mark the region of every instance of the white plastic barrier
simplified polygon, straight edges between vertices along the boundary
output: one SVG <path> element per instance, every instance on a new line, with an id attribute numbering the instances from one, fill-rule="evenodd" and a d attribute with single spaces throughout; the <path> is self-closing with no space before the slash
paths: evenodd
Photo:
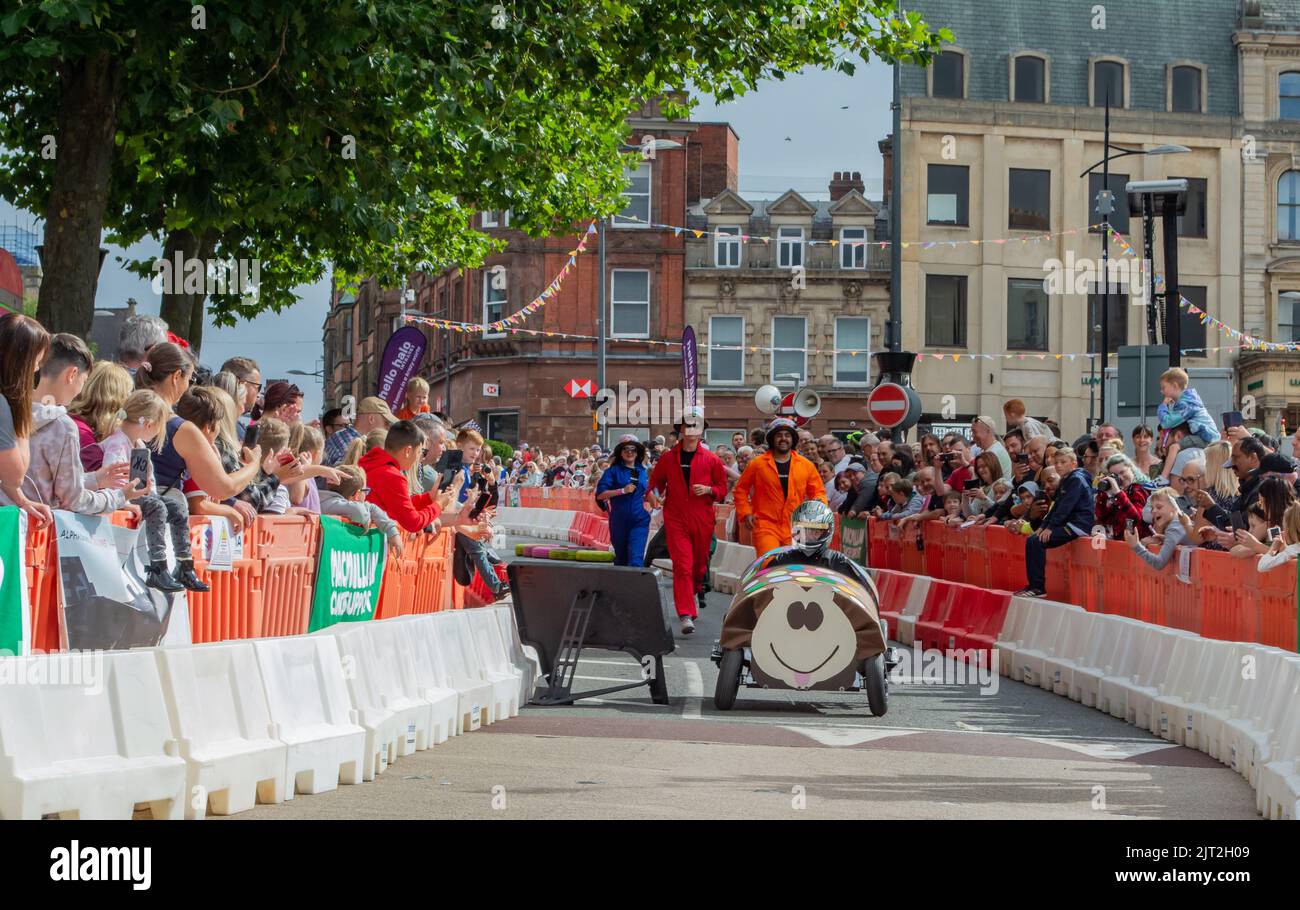
<path id="1" fill-rule="evenodd" d="M 422 645 L 423 639 L 396 619 L 368 623 L 367 627 L 377 654 L 386 665 L 381 681 L 381 693 L 386 707 L 404 713 L 410 708 L 417 716 L 408 722 L 408 728 L 413 727 L 416 737 L 416 750 L 422 750 L 444 741 L 455 732 L 458 697 L 454 690 L 440 685 L 424 672 L 419 662 L 427 658 L 427 649 Z M 411 621 L 427 623 L 431 621 L 427 615 L 416 615 Z"/>
<path id="2" fill-rule="evenodd" d="M 1238 643 L 1230 643 L 1220 679 L 1207 681 L 1200 703 L 1191 707 L 1192 727 L 1197 733 L 1197 747 L 1215 760 L 1222 760 L 1221 749 L 1223 731 L 1227 721 L 1241 714 L 1238 707 L 1248 676 L 1254 673 L 1263 650 L 1263 646 Z"/>
<path id="3" fill-rule="evenodd" d="M 487 685 L 491 693 L 486 706 L 488 710 L 485 722 L 489 724 L 508 718 L 513 703 L 517 714 L 518 680 L 512 676 L 508 677 L 490 671 L 485 665 L 477 650 L 467 610 L 451 610 L 434 614 L 435 624 L 444 646 L 443 652 L 455 674 L 471 681 Z"/>
<path id="4" fill-rule="evenodd" d="M 1038 601 L 1028 598 L 1012 596 L 1002 628 L 994 645 L 999 653 L 999 673 L 1004 676 L 1018 675 L 1014 652 L 1022 645 L 1025 627 Z M 901 637 L 905 634 L 900 623 L 900 638 L 904 643 L 911 644 L 910 637 Z"/>
<path id="5" fill-rule="evenodd" d="M 216 815 L 227 815 L 251 809 L 256 803 L 280 803 L 286 796 L 286 745 L 270 736 L 270 710 L 252 642 L 224 642 L 183 648 L 156 648 L 153 652 L 157 660 L 167 712 L 187 769 L 185 814 L 187 818 L 203 817 L 208 811 Z"/>
<path id="6" fill-rule="evenodd" d="M 1276 703 L 1284 707 L 1275 725 L 1275 751 L 1279 757 L 1257 765 L 1257 808 L 1266 818 L 1294 820 L 1300 816 L 1300 662 L 1295 655 L 1284 655 L 1277 660 L 1278 678 L 1274 683 L 1277 694 Z"/>
<path id="7" fill-rule="evenodd" d="M 1090 634 L 1089 646 L 1080 665 L 1074 668 L 1071 681 L 1072 699 L 1077 692 L 1079 702 L 1086 706 L 1102 709 L 1101 698 L 1101 684 L 1105 678 L 1113 676 L 1117 658 L 1128 645 L 1128 636 L 1132 634 L 1135 621 L 1125 617 L 1109 615 L 1103 616 L 1099 615 Z"/>
<path id="8" fill-rule="evenodd" d="M 1294 703 L 1300 690 L 1300 655 L 1278 650 L 1261 656 L 1257 671 L 1258 686 L 1252 686 L 1250 705 L 1242 710 L 1240 716 L 1229 721 L 1223 734 L 1226 741 L 1227 762 L 1254 786 L 1259 783 L 1262 769 L 1268 763 L 1300 760 L 1300 750 L 1288 750 L 1292 732 L 1289 726 L 1300 722 L 1300 714 Z"/>
<path id="9" fill-rule="evenodd" d="M 1198 637 L 1194 637 L 1177 642 L 1171 660 L 1171 674 L 1161 687 L 1161 694 L 1155 700 L 1152 715 L 1152 732 L 1168 740 L 1182 743 L 1181 731 L 1185 728 L 1184 714 L 1186 706 L 1194 703 L 1193 691 L 1202 670 L 1201 662 L 1212 641 Z"/>
<path id="10" fill-rule="evenodd" d="M 718 541 L 717 550 L 714 554 L 710 583 L 713 589 L 722 593 L 735 593 L 740 578 L 757 557 L 753 546 L 727 541 Z"/>
<path id="11" fill-rule="evenodd" d="M 498 718 L 514 717 L 519 714 L 522 673 L 513 664 L 497 624 L 497 617 L 484 608 L 472 608 L 454 612 L 467 620 L 470 627 L 472 640 L 483 677 L 493 682 L 495 691 L 497 686 L 507 684 L 499 697 L 502 711 Z"/>
<path id="12" fill-rule="evenodd" d="M 1152 634 L 1158 628 L 1150 624 L 1134 621 L 1122 628 L 1120 641 L 1104 676 L 1099 681 L 1096 708 L 1117 718 L 1124 718 L 1126 711 L 1126 685 L 1130 684 L 1152 639 Z"/>
<path id="13" fill-rule="evenodd" d="M 359 726 L 350 702 L 337 638 L 327 635 L 258 639 L 253 642 L 273 722 L 272 735 L 286 744 L 286 773 L 293 786 L 286 786 L 285 799 L 291 799 L 295 793 L 312 794 L 336 789 L 340 783 L 361 783 L 365 761 L 366 730 Z"/>
<path id="14" fill-rule="evenodd" d="M 534 650 L 523 645 L 519 635 L 514 611 L 512 606 L 483 607 L 495 615 L 503 639 L 508 649 L 513 664 L 521 673 L 519 705 L 526 705 L 534 695 L 537 682 L 541 678 L 540 662 Z"/>
<path id="15" fill-rule="evenodd" d="M 902 643 L 911 646 L 915 640 L 915 625 L 923 610 L 928 595 L 931 579 L 925 576 L 916 576 L 912 581 L 908 596 L 897 620 L 897 628 L 895 632 L 895 638 Z"/>
<path id="16" fill-rule="evenodd" d="M 1060 640 L 1052 656 L 1044 659 L 1042 687 L 1052 690 L 1056 694 L 1067 697 L 1074 670 L 1086 651 L 1095 615 L 1083 611 L 1068 614 L 1064 619 L 1060 633 Z"/>
<path id="17" fill-rule="evenodd" d="M 1121 685 L 1124 691 L 1125 719 L 1130 723 L 1144 729 L 1150 729 L 1152 712 L 1155 698 L 1159 696 L 1161 686 L 1170 673 L 1170 663 L 1177 641 L 1181 638 L 1192 637 L 1193 633 L 1184 630 L 1156 627 L 1157 634 L 1151 639 L 1136 672 L 1130 681 Z"/>
<path id="18" fill-rule="evenodd" d="M 397 755 L 398 742 L 404 735 L 400 719 L 395 713 L 384 706 L 377 682 L 379 672 L 378 661 L 363 623 L 338 623 L 314 634 L 332 637 L 336 640 L 343 665 L 343 674 L 354 718 L 366 731 L 366 745 L 362 776 L 364 781 L 371 781 L 384 772 Z"/>
<path id="19" fill-rule="evenodd" d="M 1081 607 L 1049 601 L 1039 601 L 1031 613 L 1025 627 L 1024 638 L 1019 644 L 1011 647 L 1019 673 L 1012 676 L 1030 685 L 1041 685 L 1044 675 L 1044 660 L 1054 655 L 1054 646 L 1067 613 L 1083 610 Z"/>
<path id="20" fill-rule="evenodd" d="M 141 650 L 0 658 L 7 681 L 0 685 L 0 819 L 37 819 L 54 812 L 65 818 L 130 820 L 136 803 L 148 803 L 155 818 L 182 818 L 186 796 L 186 762 L 178 756 L 168 719 L 158 667 L 152 652 Z"/>
<path id="21" fill-rule="evenodd" d="M 493 696 L 492 686 L 474 677 L 465 670 L 459 643 L 452 640 L 459 635 L 456 627 L 439 620 L 448 610 L 423 617 L 412 617 L 406 620 L 386 620 L 390 622 L 405 622 L 411 625 L 415 634 L 422 639 L 424 660 L 429 662 L 438 686 L 457 691 L 458 701 L 455 731 L 457 735 L 479 729 L 481 725 L 491 722 L 491 711 Z"/>

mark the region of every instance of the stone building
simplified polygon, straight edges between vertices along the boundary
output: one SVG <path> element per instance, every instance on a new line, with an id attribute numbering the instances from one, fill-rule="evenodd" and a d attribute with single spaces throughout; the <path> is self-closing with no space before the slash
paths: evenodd
<path id="1" fill-rule="evenodd" d="M 1243 153 L 1243 243 L 1242 288 L 1244 324 L 1239 327 L 1266 342 L 1300 342 L 1300 0 L 1249 0 L 1244 4 L 1238 29 L 1231 37 L 1239 55 Z M 1257 420 L 1271 433 L 1279 431 L 1283 417 L 1289 431 L 1300 422 L 1300 351 L 1252 351 L 1243 353 L 1237 361 L 1240 394 L 1254 396 Z"/>
<path id="2" fill-rule="evenodd" d="M 1110 91 L 1112 145 L 1141 152 L 1111 161 L 1110 188 L 1116 195 L 1115 228 L 1132 238 L 1140 233 L 1140 218 L 1129 219 L 1124 186 L 1130 180 L 1189 178 L 1188 211 L 1179 224 L 1180 278 L 1182 295 L 1212 316 L 1240 329 L 1263 321 L 1260 302 L 1243 307 L 1243 249 L 1255 249 L 1243 236 L 1242 158 L 1239 85 L 1251 70 L 1238 71 L 1236 4 L 1215 0 L 1187 0 L 1158 4 L 1137 0 L 1084 4 L 1062 0 L 918 0 L 908 5 L 934 27 L 947 26 L 955 36 L 929 68 L 903 67 L 900 151 L 903 238 L 901 292 L 904 349 L 931 353 L 985 356 L 922 360 L 913 379 L 925 402 L 925 421 L 939 421 L 946 402 L 960 421 L 976 414 L 999 414 L 1002 401 L 1021 397 L 1033 415 L 1057 419 L 1068 437 L 1085 429 L 1093 406 L 1089 354 L 1099 351 L 1100 295 L 1090 292 L 1047 295 L 1042 286 L 1050 261 L 1100 260 L 1100 233 L 1087 228 L 1103 219 L 1094 211 L 1102 170 L 1081 176 L 1103 157 L 1103 104 Z M 1183 366 L 1228 381 L 1235 354 L 1194 316 L 1182 314 Z M 1147 343 L 1146 309 L 1111 295 L 1109 346 Z M 1189 153 L 1154 155 L 1144 152 L 1169 143 L 1188 147 Z M 1158 227 L 1156 269 L 1162 268 Z"/>
<path id="3" fill-rule="evenodd" d="M 875 376 L 871 353 L 880 349 L 888 310 L 888 253 L 876 241 L 881 206 L 864 198 L 860 172 L 836 172 L 829 186 L 829 201 L 810 201 L 791 189 L 774 200 L 749 200 L 728 189 L 694 206 L 687 226 L 703 233 L 686 238 L 686 320 L 696 328 L 700 352 L 700 378 L 712 440 L 729 442 L 732 431 L 757 427 L 763 419 L 753 401 L 757 387 L 770 383 L 785 391 L 809 386 L 822 397 L 822 409 L 812 427 L 816 433 L 865 427 L 864 397 Z"/>

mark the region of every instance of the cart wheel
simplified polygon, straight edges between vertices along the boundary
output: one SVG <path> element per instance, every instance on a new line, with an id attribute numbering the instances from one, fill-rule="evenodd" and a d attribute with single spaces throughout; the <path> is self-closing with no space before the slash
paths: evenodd
<path id="1" fill-rule="evenodd" d="M 887 683 L 886 679 L 884 657 L 883 653 L 863 661 L 861 669 L 864 681 L 864 686 L 868 699 L 871 714 L 876 717 L 885 716 L 888 706 Z"/>
<path id="2" fill-rule="evenodd" d="M 716 708 L 723 711 L 731 709 L 735 702 L 743 669 L 743 649 L 723 650 L 719 666 L 718 680 L 715 689 L 714 703 Z"/>

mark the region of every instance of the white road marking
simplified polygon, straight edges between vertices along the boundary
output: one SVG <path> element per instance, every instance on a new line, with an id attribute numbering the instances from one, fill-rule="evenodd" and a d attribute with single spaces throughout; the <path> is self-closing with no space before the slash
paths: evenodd
<path id="1" fill-rule="evenodd" d="M 961 721 L 955 721 L 955 726 L 963 730 L 974 732 L 983 732 L 983 728 L 967 724 Z"/>
<path id="2" fill-rule="evenodd" d="M 704 696 L 703 675 L 698 663 L 692 660 L 685 660 L 684 665 L 686 680 L 686 692 L 684 700 L 683 719 L 701 719 L 701 700 Z"/>
<path id="3" fill-rule="evenodd" d="M 1023 736 L 1024 739 L 1074 751 L 1089 757 L 1108 760 L 1120 760 L 1172 748 L 1181 748 L 1178 744 L 1169 742 L 1150 743 L 1115 741 L 1078 741 L 1041 737 Z"/>
<path id="4" fill-rule="evenodd" d="M 902 731 L 891 728 L 868 728 L 843 725 L 835 727 L 791 726 L 784 725 L 780 728 L 802 734 L 825 746 L 851 746 L 884 738 L 910 735 L 918 731 Z"/>

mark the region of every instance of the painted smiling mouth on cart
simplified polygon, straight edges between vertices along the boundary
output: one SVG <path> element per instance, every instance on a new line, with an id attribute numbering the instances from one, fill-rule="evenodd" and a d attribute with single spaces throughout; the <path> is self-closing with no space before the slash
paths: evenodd
<path id="1" fill-rule="evenodd" d="M 830 655 L 814 668 L 808 671 L 801 671 L 794 668 L 781 659 L 773 644 L 769 643 L 769 648 L 779 663 L 784 667 L 799 675 L 808 676 L 818 671 L 824 666 L 838 653 L 839 645 L 836 645 Z"/>

